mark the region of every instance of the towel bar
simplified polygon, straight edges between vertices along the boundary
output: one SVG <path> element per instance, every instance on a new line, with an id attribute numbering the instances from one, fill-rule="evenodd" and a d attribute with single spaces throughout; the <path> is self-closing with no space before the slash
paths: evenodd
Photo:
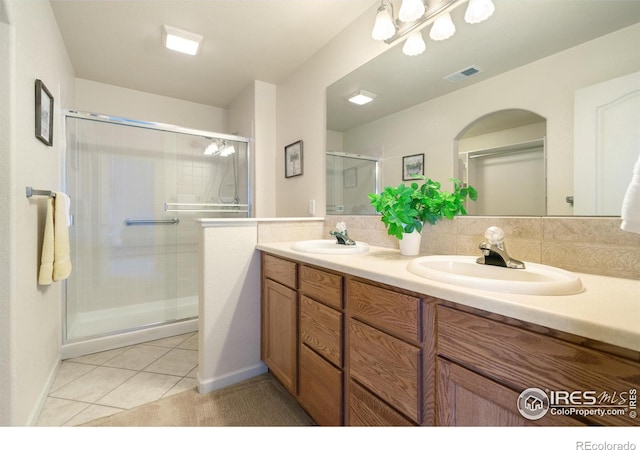
<path id="1" fill-rule="evenodd" d="M 46 196 L 54 198 L 56 197 L 56 193 L 52 191 L 48 190 L 40 190 L 34 189 L 30 186 L 26 186 L 26 197 L 29 198 L 33 196 L 33 195 L 42 196 Z"/>

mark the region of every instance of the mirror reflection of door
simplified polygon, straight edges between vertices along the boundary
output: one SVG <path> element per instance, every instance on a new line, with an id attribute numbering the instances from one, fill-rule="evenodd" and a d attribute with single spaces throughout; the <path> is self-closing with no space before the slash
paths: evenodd
<path id="1" fill-rule="evenodd" d="M 476 202 L 468 203 L 468 213 L 476 215 L 524 215 L 539 216 L 546 215 L 546 153 L 545 149 L 546 119 L 530 111 L 511 109 L 487 114 L 470 124 L 457 136 L 456 143 L 459 164 L 457 177 L 476 188 L 479 194 Z"/>

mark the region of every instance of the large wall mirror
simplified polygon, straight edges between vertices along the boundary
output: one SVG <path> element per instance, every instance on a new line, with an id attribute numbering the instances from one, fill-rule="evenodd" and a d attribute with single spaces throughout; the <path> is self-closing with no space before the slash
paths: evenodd
<path id="1" fill-rule="evenodd" d="M 594 0 L 494 0 L 495 15 L 480 24 L 470 25 L 463 21 L 464 8 L 456 8 L 451 14 L 456 27 L 455 35 L 444 41 L 430 41 L 427 29 L 422 31 L 428 48 L 419 56 L 405 56 L 398 44 L 327 88 L 327 150 L 370 156 L 380 160 L 380 187 L 402 183 L 402 157 L 424 153 L 424 175 L 447 184 L 452 177 L 467 180 L 487 196 L 469 209 L 473 215 L 620 215 L 621 200 L 640 146 L 640 1 Z M 361 107 L 346 101 L 346 97 L 361 89 L 377 94 L 375 100 Z M 528 177 L 513 176 L 520 171 Z"/>

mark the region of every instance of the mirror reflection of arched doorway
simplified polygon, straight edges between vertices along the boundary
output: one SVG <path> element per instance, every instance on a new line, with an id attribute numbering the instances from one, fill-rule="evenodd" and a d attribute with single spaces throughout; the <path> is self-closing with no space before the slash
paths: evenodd
<path id="1" fill-rule="evenodd" d="M 530 111 L 515 109 L 509 109 L 491 113 L 477 119 L 464 128 L 456 137 L 455 144 L 458 160 L 458 171 L 456 177 L 475 187 L 479 193 L 478 200 L 467 205 L 469 214 L 478 215 L 530 215 L 539 216 L 546 215 L 546 119 Z"/>

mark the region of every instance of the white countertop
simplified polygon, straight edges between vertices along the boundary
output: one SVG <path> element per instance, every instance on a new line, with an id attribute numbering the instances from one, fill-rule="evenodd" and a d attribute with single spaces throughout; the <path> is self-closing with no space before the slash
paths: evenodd
<path id="1" fill-rule="evenodd" d="M 414 257 L 401 256 L 398 250 L 371 246 L 369 253 L 353 255 L 334 255 L 303 253 L 291 249 L 293 242 L 257 244 L 257 249 L 287 258 L 356 276 L 498 314 L 633 350 L 640 351 L 640 281 L 578 273 L 585 287 L 584 293 L 561 296 L 537 296 L 496 292 L 460 287 L 423 278 L 406 271 L 406 266 Z"/>

